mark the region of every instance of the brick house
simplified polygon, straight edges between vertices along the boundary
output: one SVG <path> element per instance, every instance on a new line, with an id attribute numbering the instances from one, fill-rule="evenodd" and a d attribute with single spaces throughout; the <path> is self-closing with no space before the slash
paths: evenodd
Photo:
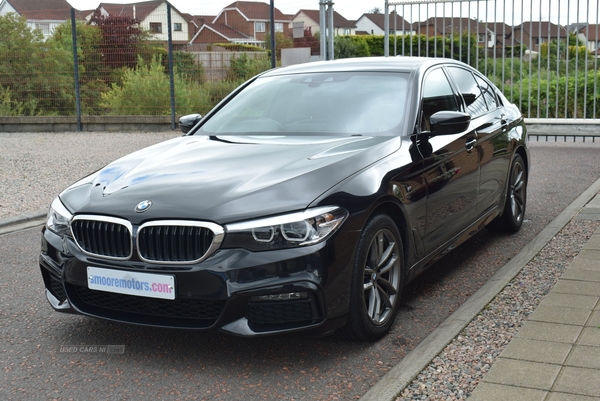
<path id="1" fill-rule="evenodd" d="M 568 37 L 567 31 L 564 27 L 548 22 L 544 22 L 528 21 L 530 22 L 525 22 L 513 28 L 513 33 L 515 41 L 526 46 L 530 50 L 538 52 L 541 44 L 554 40 L 566 41 Z"/>
<path id="2" fill-rule="evenodd" d="M 221 10 L 215 18 L 210 22 L 204 23 L 198 30 L 191 40 L 190 44 L 214 43 L 219 42 L 242 43 L 262 46 L 270 30 L 270 5 L 262 2 L 236 1 Z M 280 32 L 287 36 L 291 37 L 292 31 L 289 26 L 291 21 L 288 17 L 275 7 L 274 12 L 275 33 Z"/>

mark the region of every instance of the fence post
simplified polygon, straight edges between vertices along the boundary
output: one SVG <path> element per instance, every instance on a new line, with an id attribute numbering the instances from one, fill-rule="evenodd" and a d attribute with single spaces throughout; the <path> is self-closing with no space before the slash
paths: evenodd
<path id="1" fill-rule="evenodd" d="M 77 50 L 77 38 L 76 27 L 75 12 L 74 8 L 71 8 L 71 18 L 72 40 L 73 51 L 74 69 L 75 96 L 76 100 L 76 109 L 77 131 L 82 132 L 81 113 L 80 88 L 79 81 L 78 59 Z"/>
<path id="2" fill-rule="evenodd" d="M 175 94 L 174 87 L 173 56 L 172 29 L 171 16 L 171 7 L 169 2 L 167 2 L 167 14 L 168 36 L 168 58 L 169 68 L 170 90 L 171 121 L 171 129 L 175 130 L 176 127 L 175 122 Z"/>

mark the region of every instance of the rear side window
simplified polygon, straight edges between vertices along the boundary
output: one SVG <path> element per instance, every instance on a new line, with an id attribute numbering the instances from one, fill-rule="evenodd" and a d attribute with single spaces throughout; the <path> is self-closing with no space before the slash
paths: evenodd
<path id="1" fill-rule="evenodd" d="M 448 69 L 458 86 L 467 108 L 466 112 L 471 115 L 473 119 L 487 113 L 488 109 L 483 93 L 475 78 L 471 72 L 465 69 L 456 67 L 449 67 Z"/>
<path id="2" fill-rule="evenodd" d="M 498 103 L 494 89 L 490 85 L 487 81 L 478 76 L 476 76 L 477 81 L 481 89 L 489 110 L 493 110 L 498 107 Z"/>

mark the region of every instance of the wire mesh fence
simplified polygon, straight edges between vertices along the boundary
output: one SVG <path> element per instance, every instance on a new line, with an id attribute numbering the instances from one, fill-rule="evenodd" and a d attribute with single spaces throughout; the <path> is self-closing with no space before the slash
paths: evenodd
<path id="1" fill-rule="evenodd" d="M 192 113 L 204 114 L 246 79 L 271 67 L 270 52 L 270 26 L 268 3 L 245 3 L 244 20 L 233 11 L 215 16 L 191 16 L 180 12 L 164 0 L 132 4 L 104 4 L 102 9 L 75 13 L 74 25 L 71 20 L 71 9 L 52 10 L 54 24 L 35 24 L 12 13 L 0 16 L 0 116 L 37 116 L 182 115 Z M 351 36 L 341 34 L 335 38 L 335 58 L 389 55 L 447 57 L 463 60 L 488 76 L 522 111 L 526 117 L 552 119 L 563 118 L 600 119 L 599 24 L 598 3 L 587 0 L 508 0 L 406 1 L 386 2 L 377 0 L 389 13 L 387 39 L 375 14 L 365 13 L 356 22 Z M 279 61 L 282 47 L 311 47 L 312 56 L 319 53 L 318 32 L 292 16 L 278 11 L 274 13 L 275 53 Z M 373 20 L 373 30 L 364 24 Z M 293 31 L 304 33 L 294 39 Z"/>

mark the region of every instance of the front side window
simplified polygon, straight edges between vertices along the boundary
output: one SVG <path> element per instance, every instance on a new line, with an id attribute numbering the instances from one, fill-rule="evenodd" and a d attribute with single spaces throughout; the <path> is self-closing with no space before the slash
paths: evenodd
<path id="1" fill-rule="evenodd" d="M 434 114 L 440 111 L 458 111 L 458 104 L 455 97 L 449 82 L 444 72 L 441 68 L 437 68 L 428 73 L 425 78 L 423 85 L 423 91 L 421 107 L 421 131 L 430 132 L 430 117 Z"/>
<path id="2" fill-rule="evenodd" d="M 151 23 L 149 24 L 150 28 L 150 32 L 159 34 L 162 33 L 162 23 Z"/>
<path id="3" fill-rule="evenodd" d="M 182 24 L 180 23 L 174 23 L 173 28 L 173 30 L 178 32 L 182 31 Z"/>
<path id="4" fill-rule="evenodd" d="M 282 133 L 314 134 L 318 133 L 347 134 L 397 134 L 394 129 L 402 122 L 406 108 L 407 84 L 408 75 L 403 73 L 335 72 L 337 73 L 311 73 L 288 76 L 276 76 L 259 78 L 242 91 L 205 123 L 202 127 L 202 131 L 209 134 L 224 134 L 247 135 Z"/>
<path id="5" fill-rule="evenodd" d="M 284 24 L 282 23 L 275 23 L 274 28 L 275 26 L 275 32 L 283 32 L 284 30 Z"/>
<path id="6" fill-rule="evenodd" d="M 255 22 L 255 32 L 265 32 L 266 28 L 265 26 L 265 22 Z"/>

